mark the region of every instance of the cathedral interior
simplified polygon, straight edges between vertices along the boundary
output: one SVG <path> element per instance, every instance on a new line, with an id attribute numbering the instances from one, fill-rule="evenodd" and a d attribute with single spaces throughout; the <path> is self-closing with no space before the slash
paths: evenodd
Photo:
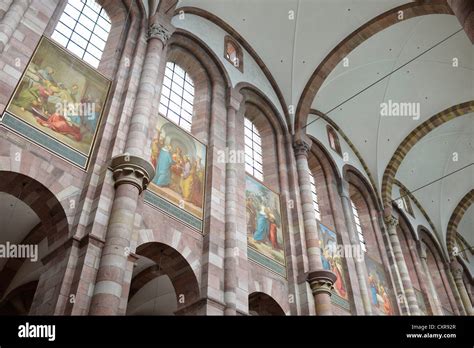
<path id="1" fill-rule="evenodd" d="M 473 316 L 474 288 L 474 1 L 464 0 L 0 0 L 0 315 L 118 315 L 303 316 L 312 315 Z"/>

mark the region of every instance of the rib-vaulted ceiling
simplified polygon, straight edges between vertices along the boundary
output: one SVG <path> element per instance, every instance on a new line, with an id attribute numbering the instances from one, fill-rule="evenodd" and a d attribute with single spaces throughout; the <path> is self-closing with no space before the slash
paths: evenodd
<path id="1" fill-rule="evenodd" d="M 360 42 L 339 59 L 337 65 L 324 73 L 316 95 L 308 107 L 326 114 L 348 137 L 366 164 L 380 195 L 385 171 L 400 144 L 417 127 L 436 115 L 451 107 L 474 100 L 474 47 L 463 30 L 457 18 L 441 0 L 431 2 L 445 8 L 425 15 L 417 15 L 377 29 L 375 34 L 357 38 Z M 415 2 L 394 0 L 181 0 L 176 8 L 197 8 L 211 14 L 235 30 L 251 47 L 265 65 L 275 82 L 273 86 L 281 100 L 271 100 L 282 108 L 298 105 L 314 72 L 344 39 L 385 12 Z M 474 166 L 466 167 L 474 162 L 473 149 L 474 112 L 469 112 L 435 128 L 417 142 L 402 160 L 394 178 L 411 190 L 433 223 L 441 243 L 446 246 L 446 231 L 449 220 L 457 204 L 474 186 Z M 472 222 L 473 209 L 468 209 L 457 230 L 472 245 L 474 237 Z M 407 116 L 381 115 L 381 107 L 404 103 L 411 108 Z M 290 114 L 290 129 L 298 129 L 294 116 Z M 201 15 L 201 21 L 210 21 L 212 16 Z M 453 175 L 449 173 L 467 167 Z M 423 189 L 417 189 L 434 181 Z M 380 82 L 372 84 L 386 75 Z"/>

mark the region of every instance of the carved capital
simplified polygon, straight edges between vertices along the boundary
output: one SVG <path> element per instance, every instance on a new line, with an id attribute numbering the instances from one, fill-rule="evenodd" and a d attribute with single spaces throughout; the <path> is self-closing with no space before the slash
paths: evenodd
<path id="1" fill-rule="evenodd" d="M 307 279 L 311 288 L 313 295 L 321 293 L 326 293 L 331 296 L 334 284 L 337 278 L 336 274 L 330 271 L 326 270 L 321 270 L 317 271 L 309 272 Z"/>
<path id="2" fill-rule="evenodd" d="M 233 87 L 228 93 L 227 97 L 227 101 L 228 107 L 233 109 L 237 112 L 240 108 L 241 104 L 243 100 L 244 99 L 242 94 L 235 89 Z"/>
<path id="3" fill-rule="evenodd" d="M 392 215 L 390 215 L 384 217 L 384 220 L 387 226 L 388 230 L 389 233 L 392 234 L 396 233 L 396 227 L 398 224 L 398 219 Z"/>
<path id="4" fill-rule="evenodd" d="M 126 154 L 123 154 L 112 159 L 111 167 L 113 172 L 113 177 L 115 181 L 115 188 L 122 184 L 127 184 L 132 185 L 138 188 L 140 193 L 146 189 L 149 183 L 153 178 L 155 174 L 155 170 L 151 163 L 139 157 Z"/>
<path id="5" fill-rule="evenodd" d="M 165 45 L 171 36 L 172 32 L 166 27 L 159 23 L 155 21 L 149 27 L 147 33 L 147 40 L 156 39 L 158 39 L 162 41 L 163 45 Z"/>
<path id="6" fill-rule="evenodd" d="M 311 148 L 311 144 L 308 143 L 302 140 L 298 140 L 293 143 L 294 151 L 295 149 L 295 154 L 296 156 L 303 155 L 306 157 L 307 157 L 309 152 Z"/>
<path id="7" fill-rule="evenodd" d="M 460 263 L 456 261 L 454 261 L 450 263 L 451 274 L 452 273 L 455 280 L 460 281 L 458 280 L 462 281 L 463 275 L 463 269 Z"/>
<path id="8" fill-rule="evenodd" d="M 427 257 L 426 247 L 424 243 L 420 242 L 419 242 L 418 246 L 419 254 L 420 258 L 426 261 Z"/>

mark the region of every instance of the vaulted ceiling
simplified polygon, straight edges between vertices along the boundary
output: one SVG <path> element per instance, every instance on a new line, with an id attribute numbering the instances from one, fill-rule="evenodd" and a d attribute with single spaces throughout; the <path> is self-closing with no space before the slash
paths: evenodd
<path id="1" fill-rule="evenodd" d="M 383 176 L 389 162 L 402 141 L 417 127 L 445 109 L 474 100 L 474 48 L 458 21 L 442 0 L 424 1 L 435 6 L 435 14 L 418 15 L 376 28 L 374 35 L 362 34 L 357 38 L 360 42 L 349 50 L 347 55 L 337 57 L 338 63 L 328 71 L 323 71 L 321 84 L 309 107 L 324 113 L 339 126 L 356 148 L 374 180 L 377 190 L 381 193 Z M 275 81 L 274 88 L 281 91 L 284 108 L 289 105 L 297 106 L 311 77 L 332 51 L 344 44 L 344 39 L 386 12 L 414 2 L 400 0 L 180 0 L 177 8 L 199 8 L 217 17 L 236 31 L 253 49 L 264 64 Z M 407 153 L 394 177 L 411 190 L 432 221 L 438 233 L 439 240 L 444 244 L 447 224 L 454 209 L 462 197 L 474 187 L 474 170 L 472 166 L 453 174 L 449 174 L 474 162 L 472 145 L 474 117 L 474 111 L 452 120 L 433 130 L 424 137 Z M 407 117 L 381 116 L 381 104 L 390 102 L 417 103 L 420 112 Z M 470 208 L 458 229 L 461 234 L 472 243 L 474 232 L 468 221 L 472 221 Z M 422 189 L 417 189 L 448 174 L 448 176 Z M 454 151 L 458 154 L 458 161 L 452 161 Z M 290 129 L 299 127 L 291 123 Z"/>

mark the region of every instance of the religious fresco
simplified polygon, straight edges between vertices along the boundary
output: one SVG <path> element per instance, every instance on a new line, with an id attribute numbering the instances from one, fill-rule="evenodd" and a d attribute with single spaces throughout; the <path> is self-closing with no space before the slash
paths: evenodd
<path id="1" fill-rule="evenodd" d="M 156 134 L 152 142 L 151 157 L 151 161 L 156 170 L 156 173 L 149 187 L 150 191 L 195 217 L 199 219 L 203 219 L 204 196 L 204 192 L 206 173 L 206 146 L 171 121 L 159 115 L 156 127 Z"/>
<path id="2" fill-rule="evenodd" d="M 321 258 L 323 267 L 325 270 L 329 270 L 335 273 L 337 277 L 337 279 L 334 285 L 334 290 L 338 296 L 348 301 L 348 293 L 345 280 L 345 274 L 341 256 L 339 252 L 336 233 L 332 231 L 322 224 L 318 224 L 320 246 L 321 250 Z"/>
<path id="3" fill-rule="evenodd" d="M 369 290 L 369 295 L 373 310 L 374 310 L 374 314 L 383 315 L 395 315 L 395 308 L 389 285 L 384 268 L 381 264 L 373 260 L 365 254 L 365 261 L 367 269 Z"/>
<path id="4" fill-rule="evenodd" d="M 110 85 L 110 81 L 88 65 L 45 37 L 43 37 L 29 63 L 6 109 L 7 112 L 35 131 L 39 131 L 53 141 L 39 141 L 42 145 L 52 143 L 62 145 L 50 149 L 60 155 L 72 149 L 88 158 L 91 152 L 106 101 Z M 69 148 L 63 151 L 63 145 Z"/>
<path id="5" fill-rule="evenodd" d="M 248 253 L 250 258 L 279 273 L 283 273 L 281 270 L 285 265 L 284 242 L 281 217 L 279 195 L 275 193 L 258 181 L 252 177 L 247 175 L 246 178 L 246 213 L 247 237 L 249 250 L 256 251 Z"/>

